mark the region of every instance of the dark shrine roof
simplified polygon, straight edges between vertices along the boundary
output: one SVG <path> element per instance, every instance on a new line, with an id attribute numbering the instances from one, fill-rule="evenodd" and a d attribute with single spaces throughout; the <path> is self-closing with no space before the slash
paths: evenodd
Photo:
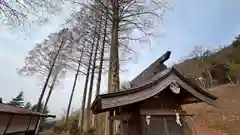
<path id="1" fill-rule="evenodd" d="M 167 68 L 163 63 L 168 59 L 169 59 L 171 53 L 172 52 L 168 51 L 156 60 L 144 70 L 134 78 L 130 82 L 131 87 L 134 87 L 142 85 L 142 83 L 145 83 L 145 81 L 150 79 L 158 73 L 162 71 Z"/>
<path id="2" fill-rule="evenodd" d="M 159 93 L 167 87 L 172 83 L 174 82 L 178 83 L 181 87 L 196 97 L 201 101 L 205 102 L 211 105 L 215 105 L 213 101 L 217 99 L 218 98 L 202 89 L 198 86 L 187 79 L 182 75 L 174 68 L 168 68 L 156 74 L 150 79 L 147 81 L 136 87 L 130 88 L 126 90 L 118 92 L 112 93 L 104 94 L 97 96 L 91 107 L 94 113 L 97 113 L 105 111 L 105 110 L 118 107 L 131 104 L 142 101 L 154 96 Z"/>
<path id="3" fill-rule="evenodd" d="M 41 113 L 31 111 L 31 110 L 19 107 L 16 107 L 14 106 L 1 103 L 0 104 L 0 113 L 5 113 L 15 115 L 24 115 L 35 116 L 46 117 L 50 117 L 54 118 L 57 116 L 53 115 L 49 115 Z"/>

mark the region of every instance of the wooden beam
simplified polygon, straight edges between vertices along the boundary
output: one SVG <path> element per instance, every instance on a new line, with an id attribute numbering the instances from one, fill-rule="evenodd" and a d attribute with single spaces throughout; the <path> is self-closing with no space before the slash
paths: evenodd
<path id="1" fill-rule="evenodd" d="M 131 116 L 130 114 L 118 114 L 120 115 L 110 116 L 109 119 L 112 120 L 129 120 Z"/>
<path id="2" fill-rule="evenodd" d="M 181 116 L 193 116 L 193 114 L 187 114 L 186 112 L 178 110 L 177 109 L 175 113 L 175 111 L 173 110 L 169 110 L 155 109 L 141 109 L 140 111 L 140 115 L 160 115 L 165 116 L 170 115 L 168 116 L 172 115 L 176 115 L 176 112 Z"/>

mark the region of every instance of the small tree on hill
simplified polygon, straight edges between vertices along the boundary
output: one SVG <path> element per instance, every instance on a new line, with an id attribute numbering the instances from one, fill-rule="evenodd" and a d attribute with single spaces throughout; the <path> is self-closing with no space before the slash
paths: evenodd
<path id="1" fill-rule="evenodd" d="M 32 107 L 31 103 L 29 101 L 25 104 L 24 108 L 29 109 Z"/>
<path id="2" fill-rule="evenodd" d="M 43 110 L 43 106 L 44 106 L 42 102 L 39 107 L 39 113 L 40 112 L 44 112 L 42 113 L 47 114 L 49 113 L 48 107 L 47 106 L 45 110 Z M 38 112 L 37 109 L 38 111 L 38 104 L 34 104 L 31 108 L 32 111 L 37 112 Z"/>
<path id="3" fill-rule="evenodd" d="M 24 94 L 22 90 L 16 97 L 11 100 L 8 104 L 11 105 L 18 107 L 24 107 Z"/>

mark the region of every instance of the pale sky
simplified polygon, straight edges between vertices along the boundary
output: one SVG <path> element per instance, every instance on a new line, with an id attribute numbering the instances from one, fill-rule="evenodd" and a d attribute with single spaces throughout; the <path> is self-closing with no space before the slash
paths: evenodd
<path id="1" fill-rule="evenodd" d="M 172 51 L 172 55 L 166 64 L 170 64 L 178 61 L 182 56 L 186 56 L 196 45 L 200 45 L 208 49 L 213 49 L 217 48 L 221 45 L 226 45 L 230 43 L 236 35 L 240 34 L 240 19 L 239 17 L 240 1 L 238 0 L 170 0 L 169 2 L 172 8 L 165 16 L 164 24 L 159 26 L 159 33 L 163 33 L 163 35 L 152 42 L 150 48 L 148 45 L 139 47 L 140 52 L 137 59 L 130 61 L 126 66 L 127 72 L 121 73 L 119 76 L 125 80 L 130 80 L 155 60 L 165 52 L 168 50 Z M 28 34 L 20 32 L 19 30 L 10 30 L 3 26 L 0 26 L 0 87 L 1 85 L 0 94 L 4 101 L 8 101 L 22 90 L 25 92 L 25 100 L 36 103 L 41 89 L 41 87 L 38 80 L 32 77 L 22 77 L 17 74 L 16 69 L 23 67 L 24 59 L 28 53 L 35 45 L 37 43 L 41 42 L 49 33 L 58 31 L 61 28 L 64 21 L 68 16 L 70 12 L 69 8 L 65 8 L 62 13 L 54 17 L 52 17 L 49 23 L 39 26 L 35 25 L 31 25 Z M 63 84 L 55 89 L 49 102 L 49 107 L 52 114 L 60 116 L 63 114 L 62 108 L 67 108 L 67 106 L 73 81 L 72 80 L 73 75 L 69 75 L 63 82 Z M 80 78 L 79 83 L 76 89 L 73 101 L 72 108 L 79 108 L 80 106 L 84 78 Z M 102 93 L 107 89 L 101 89 Z M 104 79 L 104 83 L 106 84 L 106 79 Z"/>

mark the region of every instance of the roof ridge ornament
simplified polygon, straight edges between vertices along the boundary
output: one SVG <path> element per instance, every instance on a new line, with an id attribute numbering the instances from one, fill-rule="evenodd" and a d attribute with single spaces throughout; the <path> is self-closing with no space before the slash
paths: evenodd
<path id="1" fill-rule="evenodd" d="M 169 59 L 171 54 L 171 51 L 168 51 L 162 55 L 158 60 L 159 60 L 159 63 L 163 63 Z"/>
<path id="2" fill-rule="evenodd" d="M 170 88 L 173 93 L 178 94 L 180 93 L 180 88 L 179 84 L 175 81 L 170 84 Z"/>

